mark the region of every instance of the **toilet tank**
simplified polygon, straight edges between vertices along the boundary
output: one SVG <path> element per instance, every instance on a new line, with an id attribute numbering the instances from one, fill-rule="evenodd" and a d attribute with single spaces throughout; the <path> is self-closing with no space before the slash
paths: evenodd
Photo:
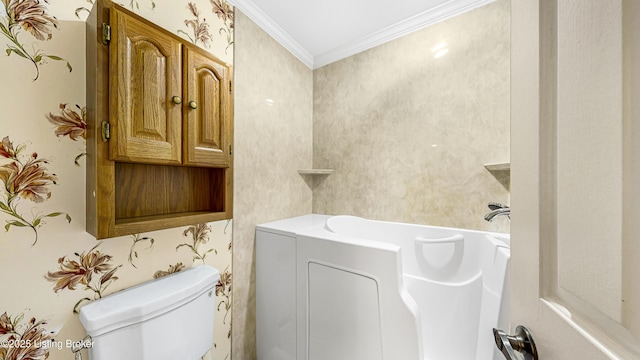
<path id="1" fill-rule="evenodd" d="M 82 307 L 80 311 L 80 320 L 93 343 L 89 351 L 89 360 L 161 360 L 165 359 L 198 360 L 211 348 L 213 341 L 215 302 L 215 287 L 219 279 L 219 271 L 212 267 L 203 265 L 140 284 L 92 302 Z"/>

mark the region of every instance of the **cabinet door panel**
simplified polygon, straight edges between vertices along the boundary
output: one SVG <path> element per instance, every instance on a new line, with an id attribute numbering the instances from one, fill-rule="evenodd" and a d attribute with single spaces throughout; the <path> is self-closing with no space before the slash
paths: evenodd
<path id="1" fill-rule="evenodd" d="M 181 67 L 181 45 L 176 40 L 139 20 L 115 9 L 111 13 L 112 41 L 110 48 L 110 62 L 111 131 L 110 158 L 114 160 L 153 163 L 177 164 L 181 162 L 181 129 L 182 105 L 173 101 L 174 96 L 181 97 L 180 71 Z"/>
<path id="2" fill-rule="evenodd" d="M 184 73 L 186 110 L 184 132 L 184 163 L 190 165 L 225 167 L 229 166 L 230 124 L 229 93 L 230 69 L 224 64 L 219 63 L 201 52 L 189 48 L 185 52 L 185 62 Z"/>

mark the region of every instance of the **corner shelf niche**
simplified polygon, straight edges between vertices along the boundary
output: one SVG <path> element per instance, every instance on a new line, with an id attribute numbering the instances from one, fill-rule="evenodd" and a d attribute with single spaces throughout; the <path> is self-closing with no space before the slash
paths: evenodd
<path id="1" fill-rule="evenodd" d="M 333 169 L 299 169 L 298 172 L 307 184 L 309 188 L 313 190 L 321 183 L 327 178 L 327 176 L 331 175 L 334 171 Z"/>
<path id="2" fill-rule="evenodd" d="M 485 164 L 484 166 L 487 170 L 491 172 L 494 171 L 510 171 L 510 163 L 493 163 L 489 164 Z"/>
<path id="3" fill-rule="evenodd" d="M 508 191 L 510 191 L 510 163 L 491 163 L 489 164 L 485 164 L 484 166 L 498 181 Z"/>
<path id="4" fill-rule="evenodd" d="M 329 175 L 333 173 L 335 171 L 332 169 L 300 169 L 299 168 L 298 173 L 302 175 Z"/>

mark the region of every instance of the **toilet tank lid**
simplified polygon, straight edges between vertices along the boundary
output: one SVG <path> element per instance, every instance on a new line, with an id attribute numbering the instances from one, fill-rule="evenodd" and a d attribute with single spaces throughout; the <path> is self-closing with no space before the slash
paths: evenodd
<path id="1" fill-rule="evenodd" d="M 134 286 L 92 302 L 80 308 L 80 320 L 88 335 L 97 336 L 110 331 L 147 320 L 179 307 L 196 298 L 207 291 L 211 291 L 217 285 L 220 275 L 218 270 L 210 266 L 203 265 L 175 273 Z"/>

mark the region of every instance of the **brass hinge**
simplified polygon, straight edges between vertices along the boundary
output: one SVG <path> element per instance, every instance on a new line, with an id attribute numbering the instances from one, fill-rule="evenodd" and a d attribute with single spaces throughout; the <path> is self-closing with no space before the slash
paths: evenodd
<path id="1" fill-rule="evenodd" d="M 102 42 L 104 45 L 108 45 L 111 40 L 111 27 L 109 24 L 103 23 L 102 26 Z"/>
<path id="2" fill-rule="evenodd" d="M 232 153 L 232 146 L 230 143 L 229 148 L 229 154 L 231 157 Z"/>
<path id="3" fill-rule="evenodd" d="M 110 138 L 110 125 L 108 121 L 103 120 L 101 125 L 102 133 L 102 140 L 103 142 L 107 142 Z"/>
<path id="4" fill-rule="evenodd" d="M 229 81 L 229 92 L 232 93 L 232 81 Z"/>

